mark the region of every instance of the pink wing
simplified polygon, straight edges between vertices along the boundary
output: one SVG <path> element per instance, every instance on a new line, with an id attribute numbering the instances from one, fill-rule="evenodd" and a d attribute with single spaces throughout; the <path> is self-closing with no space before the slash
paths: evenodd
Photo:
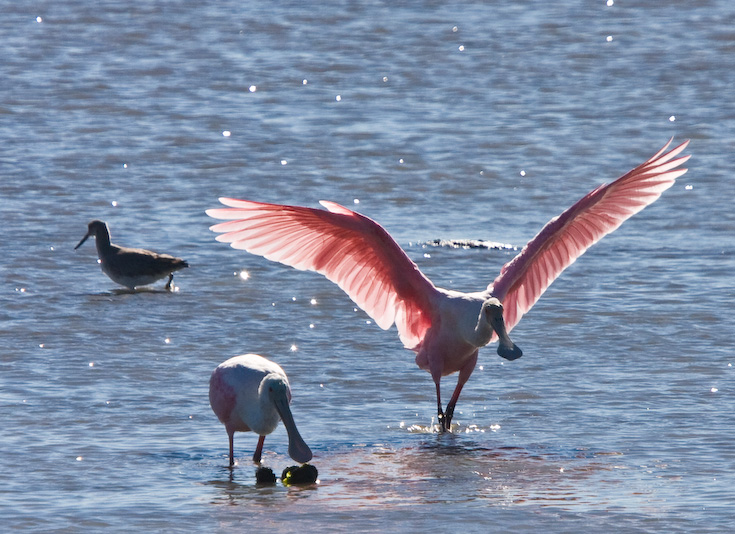
<path id="1" fill-rule="evenodd" d="M 371 219 L 332 202 L 321 202 L 329 211 L 310 208 L 263 203 L 225 198 L 219 198 L 221 203 L 231 208 L 209 209 L 206 213 L 211 217 L 231 221 L 213 225 L 210 230 L 221 233 L 216 239 L 232 246 L 299 269 L 319 272 L 336 284 L 383 329 L 388 329 L 395 321 L 401 340 L 407 348 L 413 348 L 421 342 L 427 329 L 431 326 L 431 309 L 429 301 L 437 289 L 420 271 L 416 265 L 382 227 Z"/>
<path id="2" fill-rule="evenodd" d="M 593 244 L 616 229 L 627 219 L 658 199 L 663 192 L 674 184 L 676 179 L 688 170 L 679 168 L 691 156 L 685 156 L 673 159 L 688 146 L 688 140 L 664 155 L 672 141 L 673 137 L 660 151 L 647 161 L 608 185 L 598 187 L 557 217 L 548 222 L 517 256 L 503 267 L 500 274 L 488 288 L 487 292 L 497 297 L 503 302 L 506 327 L 511 330 L 558 276 Z"/>

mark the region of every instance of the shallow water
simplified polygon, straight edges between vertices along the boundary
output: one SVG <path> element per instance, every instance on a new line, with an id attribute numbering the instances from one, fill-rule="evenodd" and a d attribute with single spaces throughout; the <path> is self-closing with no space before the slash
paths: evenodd
<path id="1" fill-rule="evenodd" d="M 316 7 L 294 2 L 95 2 L 2 3 L 3 53 L 0 60 L 1 216 L 0 307 L 1 513 L 8 528 L 41 532 L 90 531 L 230 532 L 260 525 L 272 531 L 413 531 L 457 525 L 470 532 L 509 531 L 723 532 L 735 521 L 732 305 L 735 298 L 735 188 L 730 157 L 735 147 L 735 7 L 723 0 L 698 3 L 512 2 L 507 5 L 363 2 L 331 2 Z M 659 201 L 599 243 L 562 275 L 512 333 L 525 356 L 511 364 L 486 348 L 459 401 L 454 435 L 433 433 L 434 389 L 429 375 L 418 369 L 393 330 L 384 333 L 337 288 L 316 274 L 299 272 L 214 242 L 205 213 L 221 195 L 313 206 L 323 197 L 352 207 L 382 223 L 437 285 L 464 290 L 482 289 L 545 222 L 602 182 L 609 181 L 648 158 L 670 137 L 691 138 L 689 170 Z M 320 470 L 319 484 L 306 487 L 256 487 L 251 461 L 255 436 L 236 435 L 237 467 L 227 470 L 227 437 L 208 405 L 207 378 L 217 363 L 241 352 L 258 352 L 282 364 L 292 382 L 294 416 Z M 178 291 L 121 292 L 99 269 L 91 242 L 73 251 L 93 217 L 108 221 L 114 242 L 176 254 L 192 265 L 175 276 Z M 267 438 L 264 459 L 277 473 L 290 464 L 283 427 Z M 441 240 L 482 240 L 512 247 L 455 247 Z M 456 378 L 441 383 L 448 393 Z"/>

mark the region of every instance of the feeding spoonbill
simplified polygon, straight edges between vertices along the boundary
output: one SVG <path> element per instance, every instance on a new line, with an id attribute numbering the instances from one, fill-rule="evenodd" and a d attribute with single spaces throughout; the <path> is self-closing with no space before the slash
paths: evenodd
<path id="1" fill-rule="evenodd" d="M 210 230 L 223 233 L 215 238 L 232 246 L 299 269 L 319 272 L 338 285 L 384 330 L 396 324 L 399 336 L 405 347 L 415 352 L 417 365 L 430 373 L 435 384 L 439 419 L 443 430 L 448 430 L 460 392 L 475 367 L 479 348 L 495 340 L 499 340 L 498 355 L 510 361 L 523 355 L 507 334 L 558 276 L 594 243 L 617 228 L 627 219 L 653 202 L 688 169 L 679 168 L 690 156 L 677 157 L 687 146 L 688 140 L 666 153 L 673 139 L 651 158 L 612 183 L 598 187 L 561 214 L 548 222 L 517 256 L 503 266 L 499 275 L 486 289 L 470 294 L 436 287 L 379 224 L 334 202 L 322 201 L 325 210 L 222 198 L 219 202 L 230 207 L 206 210 L 211 217 L 230 221 L 213 225 Z M 457 385 L 444 412 L 440 392 L 440 377 L 459 372 Z"/>
<path id="2" fill-rule="evenodd" d="M 76 251 L 90 236 L 94 236 L 100 264 L 102 270 L 111 280 L 132 290 L 139 286 L 148 285 L 168 276 L 168 281 L 165 287 L 170 291 L 173 278 L 173 272 L 189 266 L 185 260 L 166 254 L 159 254 L 148 250 L 123 247 L 111 243 L 107 224 L 100 220 L 93 220 L 88 225 L 88 232 L 75 247 Z"/>
<path id="3" fill-rule="evenodd" d="M 265 436 L 271 433 L 276 429 L 279 419 L 283 421 L 289 438 L 288 452 L 292 459 L 302 463 L 308 462 L 312 457 L 311 451 L 298 432 L 289 407 L 291 392 L 287 376 L 279 365 L 257 354 L 246 354 L 231 358 L 216 367 L 210 378 L 209 397 L 211 407 L 218 418 L 225 426 L 229 440 L 229 456 L 230 466 L 234 466 L 234 432 L 252 431 L 260 436 L 252 459 L 256 463 L 260 463 Z"/>

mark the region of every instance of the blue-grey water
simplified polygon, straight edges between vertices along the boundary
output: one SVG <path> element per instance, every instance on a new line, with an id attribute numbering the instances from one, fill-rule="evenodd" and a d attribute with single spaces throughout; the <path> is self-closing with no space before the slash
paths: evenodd
<path id="1" fill-rule="evenodd" d="M 461 529 L 467 532 L 723 532 L 735 524 L 735 354 L 733 306 L 735 299 L 735 5 L 730 0 L 682 1 L 352 2 L 124 0 L 1 1 L 0 28 L 0 515 L 5 529 L 41 532 L 386 532 Z M 563 274 L 512 332 L 525 357 L 506 363 L 487 347 L 460 399 L 452 436 L 430 432 L 435 403 L 433 383 L 392 331 L 383 332 L 338 289 L 319 275 L 294 270 L 215 242 L 205 210 L 225 196 L 318 207 L 318 199 L 333 199 L 381 222 L 437 285 L 464 290 L 482 289 L 518 250 L 433 246 L 433 240 L 480 239 L 521 247 L 551 218 L 602 182 L 609 181 L 651 156 L 670 137 L 691 140 L 689 170 L 661 199 L 600 242 Z M 208 405 L 208 377 L 217 363 L 242 352 L 258 352 L 280 363 L 291 378 L 295 421 L 313 451 L 320 484 L 304 487 L 256 487 L 251 457 L 256 437 L 236 435 L 237 467 L 227 469 L 227 436 Z M 179 291 L 123 293 L 99 270 L 92 242 L 73 250 L 94 217 L 109 222 L 114 243 L 176 254 L 192 265 L 174 278 Z M 281 427 L 265 440 L 264 461 L 278 473 L 289 464 L 285 430 Z M 442 381 L 447 396 L 456 377 Z"/>

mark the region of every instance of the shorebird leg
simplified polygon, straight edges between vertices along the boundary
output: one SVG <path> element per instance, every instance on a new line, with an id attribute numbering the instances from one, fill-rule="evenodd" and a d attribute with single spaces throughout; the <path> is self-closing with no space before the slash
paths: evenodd
<path id="1" fill-rule="evenodd" d="M 447 405 L 445 412 L 445 418 L 446 430 L 451 432 L 451 423 L 453 416 L 454 411 L 454 407 L 451 403 Z"/>
<path id="2" fill-rule="evenodd" d="M 253 462 L 260 465 L 261 461 L 262 451 L 265 438 L 265 435 L 260 435 L 259 438 L 254 455 L 253 456 Z"/>
<path id="3" fill-rule="evenodd" d="M 452 396 L 446 408 L 444 415 L 444 422 L 446 426 L 446 430 L 451 430 L 451 421 L 454 413 L 455 407 L 463 387 L 474 370 L 477 361 L 478 351 L 475 352 L 464 366 L 459 370 L 458 381 Z"/>
<path id="4" fill-rule="evenodd" d="M 443 432 L 449 429 L 445 425 L 445 415 L 442 408 L 440 392 L 440 386 L 438 381 L 434 384 L 436 385 L 437 407 L 437 414 L 438 422 L 440 426 L 440 431 Z"/>
<path id="5" fill-rule="evenodd" d="M 231 433 L 228 429 L 229 447 L 229 466 L 231 469 L 234 465 L 234 429 Z"/>
<path id="6" fill-rule="evenodd" d="M 168 281 L 165 287 L 165 288 L 167 291 L 171 291 L 172 289 L 172 287 L 173 273 L 171 273 L 170 272 Z"/>

